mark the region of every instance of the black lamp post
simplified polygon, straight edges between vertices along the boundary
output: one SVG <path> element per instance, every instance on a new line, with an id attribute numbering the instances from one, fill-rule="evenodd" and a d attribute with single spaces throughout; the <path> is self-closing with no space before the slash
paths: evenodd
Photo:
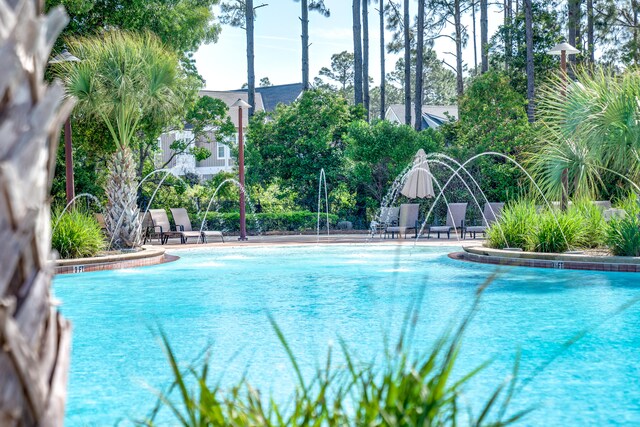
<path id="1" fill-rule="evenodd" d="M 66 183 L 66 192 L 67 204 L 71 203 L 71 202 L 75 196 L 73 164 L 72 143 L 72 132 L 70 119 L 70 115 L 65 122 L 64 127 L 65 155 Z M 79 62 L 80 59 L 69 53 L 67 49 L 63 49 L 62 52 L 49 61 L 49 64 L 54 64 L 66 62 Z"/>
<path id="2" fill-rule="evenodd" d="M 563 83 L 563 90 L 562 95 L 566 96 L 567 80 L 567 54 L 578 54 L 580 51 L 568 43 L 560 43 L 547 52 L 548 54 L 555 55 L 560 55 L 561 59 L 560 63 L 561 67 L 561 76 Z M 562 211 L 566 211 L 568 207 L 568 169 L 564 167 L 561 177 L 562 191 L 560 203 L 560 207 Z"/>
<path id="3" fill-rule="evenodd" d="M 239 181 L 241 186 L 240 191 L 240 235 L 238 240 L 247 240 L 246 233 L 245 191 L 244 162 L 244 154 L 243 131 L 243 118 L 242 109 L 251 107 L 248 103 L 241 99 L 238 99 L 231 107 L 238 107 L 238 141 L 239 153 L 238 157 L 239 171 Z"/>

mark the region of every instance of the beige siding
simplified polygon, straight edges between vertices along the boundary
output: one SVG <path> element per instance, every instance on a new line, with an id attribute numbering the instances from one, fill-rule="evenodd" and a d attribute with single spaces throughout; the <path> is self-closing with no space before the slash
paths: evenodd
<path id="1" fill-rule="evenodd" d="M 205 147 L 211 151 L 211 156 L 203 161 L 196 162 L 196 167 L 221 167 L 225 166 L 226 159 L 218 159 L 218 145 L 213 136 L 213 132 L 208 132 L 208 138 L 206 139 L 204 138 L 196 142 L 196 145 L 200 147 Z"/>

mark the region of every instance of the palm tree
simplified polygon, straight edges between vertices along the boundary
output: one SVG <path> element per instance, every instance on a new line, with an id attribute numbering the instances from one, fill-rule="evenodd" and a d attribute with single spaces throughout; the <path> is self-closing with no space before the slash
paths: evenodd
<path id="1" fill-rule="evenodd" d="M 0 0 L 0 49 L 3 53 L 3 100 L 0 106 L 0 127 L 5 130 L 0 148 L 0 234 L 2 238 L 0 253 L 0 288 L 3 292 L 0 307 L 0 341 L 2 345 L 0 385 L 0 424 L 15 426 L 62 426 L 64 422 L 65 391 L 69 361 L 71 329 L 69 322 L 60 315 L 53 301 L 50 289 L 52 279 L 51 258 L 51 234 L 49 201 L 57 143 L 61 126 L 71 110 L 73 101 L 63 102 L 64 89 L 58 82 L 48 85 L 43 78 L 51 47 L 69 19 L 61 7 L 51 9 L 47 16 L 42 16 L 41 1 L 10 1 Z"/>
<path id="2" fill-rule="evenodd" d="M 316 11 L 325 17 L 329 17 L 330 13 L 329 9 L 325 7 L 324 0 L 312 0 L 310 3 L 309 0 L 294 0 L 296 1 L 300 1 L 301 5 L 301 19 L 302 58 L 302 80 L 303 90 L 305 91 L 309 89 L 309 35 L 308 30 L 309 20 L 308 15 L 309 11 Z"/>
<path id="3" fill-rule="evenodd" d="M 171 114 L 181 103 L 180 93 L 177 89 L 180 79 L 178 57 L 166 50 L 158 39 L 150 34 L 139 35 L 125 32 L 112 31 L 99 36 L 67 40 L 69 50 L 83 61 L 62 63 L 55 71 L 65 81 L 68 94 L 78 100 L 78 111 L 85 115 L 103 121 L 108 129 L 116 148 L 109 162 L 109 173 L 106 186 L 107 202 L 105 221 L 115 247 L 130 248 L 137 246 L 140 238 L 139 211 L 136 199 L 137 178 L 132 148 L 140 121 L 147 113 L 159 117 Z"/>
<path id="4" fill-rule="evenodd" d="M 559 75 L 539 91 L 541 95 L 538 101 L 539 121 L 542 125 L 541 142 L 530 157 L 531 171 L 545 192 L 555 198 L 560 196 L 562 189 L 561 180 L 562 170 L 567 169 L 570 183 L 569 193 L 576 197 L 595 197 L 603 187 L 606 179 L 613 179 L 624 185 L 633 187 L 640 184 L 640 108 L 638 104 L 640 97 L 640 71 L 630 69 L 620 76 L 603 69 L 582 68 L 576 71 L 577 82 L 565 89 L 565 82 Z"/>

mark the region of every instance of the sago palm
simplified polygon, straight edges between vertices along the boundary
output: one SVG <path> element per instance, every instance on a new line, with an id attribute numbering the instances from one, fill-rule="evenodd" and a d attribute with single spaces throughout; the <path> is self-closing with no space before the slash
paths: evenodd
<path id="1" fill-rule="evenodd" d="M 181 77 L 178 58 L 166 49 L 156 37 L 150 34 L 141 35 L 117 31 L 111 31 L 97 36 L 67 40 L 69 51 L 82 61 L 61 63 L 56 72 L 65 82 L 68 94 L 78 100 L 77 111 L 86 116 L 93 117 L 104 122 L 117 148 L 110 161 L 106 190 L 108 200 L 105 218 L 107 229 L 116 247 L 130 248 L 138 245 L 140 240 L 139 211 L 136 199 L 137 180 L 132 147 L 136 140 L 136 132 L 144 115 L 151 114 L 155 117 L 168 116 L 180 106 L 182 96 L 178 88 Z"/>
<path id="2" fill-rule="evenodd" d="M 577 81 L 566 84 L 558 75 L 542 88 L 538 105 L 541 129 L 539 145 L 530 157 L 531 170 L 541 186 L 551 197 L 559 198 L 561 191 L 561 171 L 566 168 L 569 174 L 570 193 L 577 197 L 596 196 L 603 185 L 602 174 L 612 174 L 631 186 L 640 182 L 640 71 L 627 69 L 621 76 L 603 68 L 585 69 L 576 71 Z"/>

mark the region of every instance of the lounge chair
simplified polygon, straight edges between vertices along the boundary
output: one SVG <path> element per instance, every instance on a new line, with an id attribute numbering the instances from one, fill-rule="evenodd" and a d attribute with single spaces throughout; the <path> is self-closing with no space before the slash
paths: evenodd
<path id="1" fill-rule="evenodd" d="M 437 234 L 437 238 L 440 238 L 440 233 L 446 233 L 449 240 L 450 234 L 452 230 L 459 228 L 463 229 L 465 217 L 466 217 L 467 203 L 451 203 L 447 205 L 447 216 L 446 225 L 442 226 L 432 226 L 428 227 L 428 233 L 427 237 L 429 238 L 432 232 Z"/>
<path id="2" fill-rule="evenodd" d="M 161 244 L 166 244 L 169 238 L 178 237 L 181 239 L 181 243 L 184 243 L 184 239 L 182 233 L 171 229 L 170 223 L 166 211 L 163 209 L 149 209 L 148 212 L 151 217 L 152 224 L 148 229 L 148 231 L 145 237 L 145 244 L 147 239 L 158 238 Z"/>
<path id="3" fill-rule="evenodd" d="M 371 222 L 371 237 L 374 237 L 377 233 L 380 237 L 384 232 L 386 238 L 386 229 L 390 226 L 398 226 L 400 207 L 383 207 L 381 209 L 379 217 Z"/>
<path id="4" fill-rule="evenodd" d="M 503 208 L 504 208 L 505 203 L 493 203 L 485 203 L 483 211 L 482 224 L 480 225 L 476 225 L 464 226 L 462 230 L 462 236 L 464 240 L 468 232 L 475 240 L 477 233 L 481 233 L 485 235 L 487 230 L 492 223 L 499 219 Z"/>
<path id="5" fill-rule="evenodd" d="M 419 211 L 419 204 L 401 204 L 399 211 L 399 218 L 397 226 L 388 226 L 385 231 L 385 236 L 390 233 L 392 238 L 394 238 L 396 232 L 400 236 L 403 232 L 406 238 L 408 230 L 414 230 L 417 236 L 418 219 Z"/>
<path id="6" fill-rule="evenodd" d="M 191 222 L 187 211 L 183 208 L 170 208 L 171 212 L 178 231 L 182 233 L 185 244 L 189 237 L 195 237 L 197 238 L 202 237 L 202 242 L 207 243 L 207 237 L 219 237 L 224 244 L 224 238 L 221 231 L 204 230 L 201 232 L 192 230 Z"/>

